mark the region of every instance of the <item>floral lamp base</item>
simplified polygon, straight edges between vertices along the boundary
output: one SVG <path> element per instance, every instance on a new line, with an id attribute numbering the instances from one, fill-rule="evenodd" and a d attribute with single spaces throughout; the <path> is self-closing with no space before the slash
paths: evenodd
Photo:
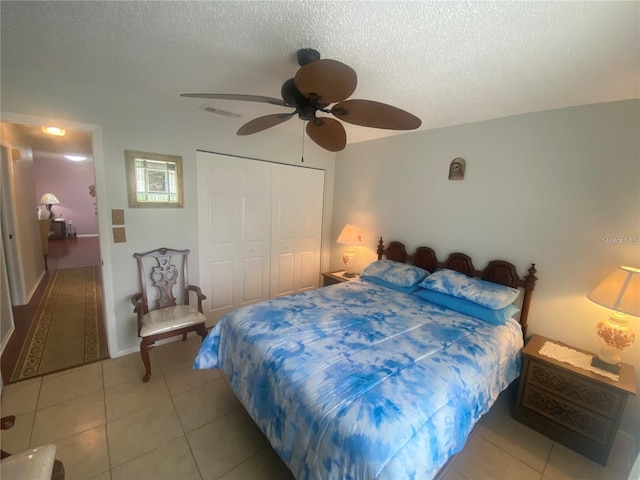
<path id="1" fill-rule="evenodd" d="M 351 278 L 356 276 L 355 270 L 355 263 L 356 259 L 354 247 L 349 246 L 345 251 L 342 258 L 345 268 L 345 272 L 344 277 Z"/>
<path id="2" fill-rule="evenodd" d="M 621 353 L 624 349 L 633 344 L 635 337 L 635 333 L 628 322 L 628 317 L 624 314 L 618 312 L 614 312 L 607 318 L 598 323 L 596 329 L 601 348 L 598 357 L 594 357 L 591 365 L 614 373 L 618 373 L 620 369 Z"/>

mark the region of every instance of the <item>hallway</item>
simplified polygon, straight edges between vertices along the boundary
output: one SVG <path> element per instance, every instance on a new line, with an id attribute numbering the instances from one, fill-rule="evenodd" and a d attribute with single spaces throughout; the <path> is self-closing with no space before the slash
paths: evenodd
<path id="1" fill-rule="evenodd" d="M 58 240 L 49 240 L 47 262 L 48 270 L 45 274 L 36 291 L 27 305 L 13 307 L 15 329 L 2 355 L 0 363 L 3 382 L 6 385 L 11 377 L 22 348 L 31 326 L 36 317 L 37 311 L 47 286 L 56 271 L 61 269 L 95 265 L 100 265 L 99 242 L 99 236 L 92 236 Z"/>

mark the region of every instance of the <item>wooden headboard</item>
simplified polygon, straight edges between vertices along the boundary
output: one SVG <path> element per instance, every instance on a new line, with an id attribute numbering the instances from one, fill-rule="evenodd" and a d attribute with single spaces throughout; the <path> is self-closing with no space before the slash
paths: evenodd
<path id="1" fill-rule="evenodd" d="M 389 260 L 405 263 L 409 262 L 431 272 L 439 268 L 447 268 L 471 276 L 478 277 L 484 280 L 514 288 L 523 288 L 524 294 L 519 319 L 524 337 L 526 338 L 527 321 L 532 294 L 537 280 L 535 264 L 531 265 L 526 276 L 522 278 L 518 275 L 516 267 L 512 263 L 502 260 L 491 260 L 483 270 L 476 270 L 473 265 L 472 260 L 468 255 L 461 253 L 451 253 L 445 262 L 438 261 L 434 250 L 428 247 L 418 247 L 412 255 L 408 254 L 403 243 L 393 240 L 385 249 L 382 236 L 378 242 L 377 253 L 379 261 L 384 256 Z"/>

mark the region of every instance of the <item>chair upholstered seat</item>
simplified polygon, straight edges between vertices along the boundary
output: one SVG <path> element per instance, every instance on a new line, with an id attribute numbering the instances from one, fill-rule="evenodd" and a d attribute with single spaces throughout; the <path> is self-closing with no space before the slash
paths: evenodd
<path id="1" fill-rule="evenodd" d="M 0 462 L 0 475 L 3 479 L 10 480 L 22 480 L 26 479 L 33 480 L 51 480 L 54 466 L 56 450 L 56 446 L 52 444 L 48 444 L 16 454 L 7 457 Z"/>
<path id="2" fill-rule="evenodd" d="M 196 309 L 186 305 L 178 305 L 171 307 L 167 307 L 160 309 L 151 311 L 144 315 L 142 319 L 142 326 L 140 330 L 140 336 L 144 337 L 158 334 L 205 322 L 207 318 Z"/>

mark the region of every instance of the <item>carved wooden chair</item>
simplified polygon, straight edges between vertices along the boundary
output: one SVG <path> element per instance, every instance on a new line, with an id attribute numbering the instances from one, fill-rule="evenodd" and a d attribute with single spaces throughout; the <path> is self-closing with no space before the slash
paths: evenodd
<path id="1" fill-rule="evenodd" d="M 202 300 L 206 299 L 199 287 L 188 284 L 188 255 L 191 250 L 178 250 L 166 248 L 160 248 L 146 253 L 135 253 L 140 276 L 141 292 L 132 296 L 131 302 L 137 315 L 138 336 L 142 338 L 140 345 L 141 355 L 146 371 L 143 381 L 148 382 L 151 375 L 149 352 L 158 340 L 180 335 L 186 340 L 187 333 L 194 331 L 204 340 L 207 334 L 202 306 Z M 190 296 L 194 296 L 197 301 L 197 309 L 190 306 Z"/>

